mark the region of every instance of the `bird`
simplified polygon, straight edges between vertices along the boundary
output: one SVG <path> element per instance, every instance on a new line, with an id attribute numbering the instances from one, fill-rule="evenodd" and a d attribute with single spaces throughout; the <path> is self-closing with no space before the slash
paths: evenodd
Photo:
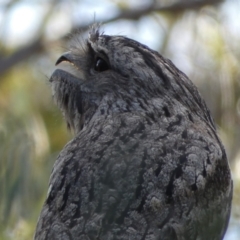
<path id="1" fill-rule="evenodd" d="M 34 236 L 34 240 L 76 240 L 201 240 L 222 240 L 228 227 L 231 208 L 233 183 L 225 149 L 217 133 L 217 129 L 207 106 L 196 87 L 189 78 L 169 60 L 147 46 L 125 36 L 117 35 L 106 35 L 99 25 L 93 25 L 85 39 L 78 33 L 73 34 L 67 52 L 63 53 L 56 62 L 57 68 L 49 79 L 54 101 L 62 113 L 68 127 L 75 135 L 65 146 L 55 161 L 50 177 L 48 192 L 38 220 Z M 60 66 L 65 63 L 74 69 L 67 71 Z"/>

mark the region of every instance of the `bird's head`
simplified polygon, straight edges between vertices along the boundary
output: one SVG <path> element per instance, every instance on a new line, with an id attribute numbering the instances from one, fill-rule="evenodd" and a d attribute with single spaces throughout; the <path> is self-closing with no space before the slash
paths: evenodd
<path id="1" fill-rule="evenodd" d="M 80 131 L 92 118 L 125 112 L 137 112 L 140 114 L 149 111 L 158 111 L 158 115 L 165 114 L 169 115 L 174 114 L 175 108 L 179 108 L 179 104 L 196 111 L 202 111 L 201 108 L 204 104 L 190 80 L 171 63 L 171 61 L 164 59 L 161 55 L 136 41 L 122 36 L 111 36 L 100 33 L 99 27 L 93 26 L 90 31 L 87 40 L 80 39 L 78 35 L 73 36 L 68 52 L 64 53 L 57 61 L 56 64 L 59 68 L 64 63 L 72 66 L 73 71 L 66 71 L 60 68 L 53 73 L 50 79 L 54 98 L 58 106 L 61 110 L 67 122 L 68 127 L 72 129 L 76 133 Z M 200 101 L 197 104 L 196 99 Z"/>

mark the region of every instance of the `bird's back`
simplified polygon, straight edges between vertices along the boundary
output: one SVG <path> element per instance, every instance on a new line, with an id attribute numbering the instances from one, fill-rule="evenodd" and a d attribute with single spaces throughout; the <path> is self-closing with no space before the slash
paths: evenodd
<path id="1" fill-rule="evenodd" d="M 218 138 L 208 127 L 203 125 L 184 113 L 173 115 L 166 113 L 166 106 L 162 106 L 162 112 L 159 108 L 158 119 L 150 115 L 132 114 L 111 115 L 96 122 L 83 129 L 79 135 L 66 146 L 60 154 L 54 166 L 51 178 L 48 196 L 41 214 L 36 233 L 35 239 L 152 239 L 194 239 L 208 239 L 215 240 L 221 239 L 227 227 L 231 204 L 231 181 L 225 153 Z"/>

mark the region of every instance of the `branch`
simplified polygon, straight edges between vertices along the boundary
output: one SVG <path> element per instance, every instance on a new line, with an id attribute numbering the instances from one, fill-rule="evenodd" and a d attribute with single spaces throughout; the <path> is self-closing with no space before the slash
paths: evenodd
<path id="1" fill-rule="evenodd" d="M 137 20 L 143 16 L 149 14 L 153 12 L 167 12 L 176 14 L 176 13 L 185 11 L 186 10 L 197 10 L 202 7 L 206 5 L 213 5 L 218 4 L 222 2 L 222 0 L 205 0 L 201 1 L 197 0 L 186 0 L 182 1 L 166 6 L 162 6 L 158 3 L 154 3 L 147 8 L 143 9 L 133 10 L 125 10 L 121 12 L 116 16 L 108 20 L 100 21 L 104 24 L 122 19 Z M 22 48 L 18 50 L 10 56 L 5 58 L 0 59 L 0 76 L 6 72 L 15 65 L 24 60 L 35 54 L 45 51 L 43 42 L 42 38 L 39 38 L 33 42 L 29 45 Z M 73 32 L 78 31 L 83 32 L 87 30 L 91 24 L 87 24 L 79 26 L 73 28 Z M 66 36 L 62 37 L 63 40 Z"/>
<path id="2" fill-rule="evenodd" d="M 137 20 L 143 16 L 148 14 L 152 12 L 164 12 L 175 13 L 182 12 L 188 10 L 198 10 L 198 9 L 207 5 L 213 5 L 221 3 L 224 0 L 205 0 L 201 1 L 197 0 L 187 0 L 183 1 L 180 1 L 167 6 L 162 6 L 162 5 L 158 3 L 154 3 L 147 8 L 143 9 L 135 10 L 126 10 L 122 12 L 117 16 L 111 19 L 104 22 L 105 23 L 111 22 L 114 21 L 121 19 Z"/>
<path id="3" fill-rule="evenodd" d="M 186 0 L 178 2 L 177 2 L 167 6 L 162 6 L 158 3 L 154 3 L 148 7 L 143 9 L 125 10 L 121 12 L 116 16 L 108 20 L 99 21 L 104 24 L 112 22 L 123 19 L 132 20 L 137 20 L 144 16 L 149 14 L 153 12 L 165 12 L 174 13 L 174 14 L 188 10 L 198 10 L 203 7 L 207 5 L 214 5 L 219 4 L 225 0 L 201 0 L 203 1 L 197 0 Z M 92 24 L 88 24 L 74 27 L 72 30 L 74 32 L 83 32 L 87 30 L 93 23 Z M 68 36 L 64 36 L 63 38 L 67 37 Z"/>
<path id="4" fill-rule="evenodd" d="M 12 54 L 11 56 L 1 59 L 0 60 L 0 75 L 5 73 L 8 70 L 18 63 L 25 60 L 34 54 L 35 54 L 39 53 L 43 51 L 43 46 L 42 39 L 40 38 L 33 42 L 29 45 L 20 49 Z"/>

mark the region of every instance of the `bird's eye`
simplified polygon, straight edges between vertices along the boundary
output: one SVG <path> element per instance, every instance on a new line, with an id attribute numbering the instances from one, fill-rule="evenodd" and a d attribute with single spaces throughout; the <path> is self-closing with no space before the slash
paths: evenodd
<path id="1" fill-rule="evenodd" d="M 95 66 L 94 67 L 95 71 L 96 71 L 100 72 L 105 71 L 109 69 L 108 63 L 104 60 L 102 58 L 98 57 L 95 62 Z"/>

